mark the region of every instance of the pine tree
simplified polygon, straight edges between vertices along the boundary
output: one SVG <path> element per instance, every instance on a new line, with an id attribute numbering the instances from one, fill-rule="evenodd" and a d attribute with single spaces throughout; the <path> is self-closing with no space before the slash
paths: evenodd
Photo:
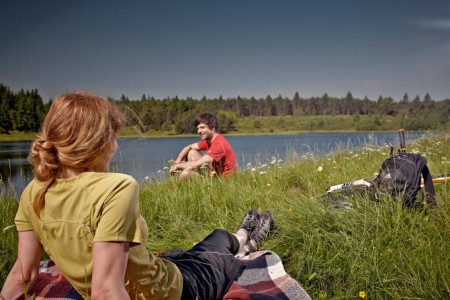
<path id="1" fill-rule="evenodd" d="M 10 104 L 12 101 L 13 95 L 9 89 L 5 86 L 1 84 L 0 85 L 0 133 L 9 133 L 9 131 L 13 129 L 13 125 L 10 114 Z"/>

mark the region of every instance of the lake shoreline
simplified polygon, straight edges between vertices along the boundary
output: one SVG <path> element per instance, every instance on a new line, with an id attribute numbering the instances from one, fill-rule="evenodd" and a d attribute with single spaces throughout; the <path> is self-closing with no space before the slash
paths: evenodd
<path id="1" fill-rule="evenodd" d="M 318 157 L 338 151 L 358 149 L 369 144 L 376 147 L 385 147 L 385 141 L 389 141 L 394 145 L 398 145 L 398 132 L 352 132 L 348 133 L 336 132 L 307 132 L 301 133 L 297 132 L 292 134 L 236 135 L 226 135 L 229 142 L 234 148 L 238 165 L 240 170 L 251 168 L 260 169 L 265 165 L 271 165 L 275 161 L 282 161 L 287 162 L 312 155 Z M 199 137 L 195 135 L 185 135 L 177 137 L 173 136 L 167 137 L 125 137 L 121 136 L 118 140 L 118 150 L 111 160 L 111 171 L 129 174 L 139 181 L 151 178 L 157 181 L 164 180 L 168 176 L 164 171 L 177 156 L 179 152 L 185 145 L 199 141 Z M 0 177 L 5 181 L 11 181 L 17 190 L 21 191 L 32 176 L 32 171 L 27 160 L 30 146 L 30 140 L 16 141 L 10 142 L 0 142 Z M 429 135 L 406 132 L 406 140 L 413 140 Z"/>
<path id="2" fill-rule="evenodd" d="M 372 130 L 370 131 L 365 130 L 361 131 L 353 130 L 336 130 L 308 131 L 300 131 L 292 131 L 270 132 L 272 133 L 264 132 L 259 133 L 249 132 L 231 132 L 223 133 L 224 136 L 291 136 L 304 134 L 309 133 L 384 133 L 395 132 L 398 130 L 387 131 L 383 130 L 377 131 Z M 147 139 L 168 138 L 166 139 L 175 138 L 189 138 L 198 137 L 198 134 L 164 134 L 158 135 L 140 134 L 142 135 L 137 134 L 133 135 L 129 134 L 119 134 L 118 138 L 124 139 L 131 138 L 143 138 Z M 37 133 L 31 133 L 13 132 L 10 134 L 0 134 L 0 142 L 17 142 L 32 141 Z M 426 133 L 430 131 L 407 131 L 413 133 Z M 432 131 L 430 132 L 439 133 L 439 131 Z"/>

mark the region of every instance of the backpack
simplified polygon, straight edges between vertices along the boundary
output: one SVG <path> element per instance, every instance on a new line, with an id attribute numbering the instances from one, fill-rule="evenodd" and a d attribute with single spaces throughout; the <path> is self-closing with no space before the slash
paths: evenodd
<path id="1" fill-rule="evenodd" d="M 435 207 L 436 205 L 435 192 L 430 172 L 426 164 L 427 162 L 425 158 L 419 154 L 399 152 L 386 159 L 382 164 L 379 172 L 374 181 L 376 187 L 380 192 L 394 196 L 400 196 L 407 207 L 412 207 L 416 200 L 417 195 L 421 188 L 421 174 L 425 180 L 426 200 L 430 207 Z"/>

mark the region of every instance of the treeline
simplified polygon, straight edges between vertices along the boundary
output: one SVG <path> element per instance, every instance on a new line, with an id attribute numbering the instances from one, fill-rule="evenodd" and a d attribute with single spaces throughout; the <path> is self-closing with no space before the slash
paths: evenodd
<path id="1" fill-rule="evenodd" d="M 196 100 L 192 98 L 182 99 L 176 98 L 168 98 L 160 100 L 143 95 L 140 100 L 132 101 L 123 95 L 118 101 L 128 116 L 129 124 L 136 126 L 143 132 L 150 130 L 173 132 L 178 134 L 196 132 L 192 122 L 199 113 L 207 111 L 217 113 L 221 126 L 221 131 L 225 133 L 234 130 L 234 125 L 237 118 L 255 117 L 296 116 L 300 118 L 310 116 L 341 115 L 352 115 L 356 117 L 363 115 L 379 116 L 384 115 L 402 118 L 402 124 L 409 130 L 439 130 L 445 128 L 449 120 L 450 106 L 450 99 L 435 101 L 427 93 L 422 100 L 418 95 L 411 101 L 406 93 L 400 101 L 396 101 L 392 98 L 380 96 L 376 101 L 370 100 L 367 97 L 363 99 L 354 98 L 350 92 L 343 98 L 332 97 L 326 94 L 321 97 L 301 98 L 297 92 L 292 99 L 280 96 L 273 98 L 269 96 L 260 99 L 239 97 L 223 99 L 222 97 L 210 99 L 205 97 L 200 100 Z"/>
<path id="2" fill-rule="evenodd" d="M 50 104 L 51 103 L 44 104 L 42 98 L 39 94 L 37 88 L 30 91 L 24 91 L 23 89 L 16 93 L 11 91 L 7 86 L 0 84 L 0 133 L 8 133 L 12 130 L 24 132 L 35 132 L 39 131 L 42 120 Z"/>
<path id="3" fill-rule="evenodd" d="M 294 116 L 300 118 L 311 116 L 350 115 L 357 117 L 362 115 L 375 116 L 391 116 L 402 118 L 402 124 L 409 130 L 441 130 L 446 128 L 450 112 L 450 99 L 435 101 L 427 93 L 422 100 L 418 95 L 412 101 L 406 93 L 401 100 L 397 101 L 390 97 L 379 96 L 377 100 L 355 98 L 349 91 L 345 97 L 333 97 L 326 94 L 320 97 L 301 98 L 297 91 L 292 99 L 280 96 L 273 98 L 269 95 L 264 98 L 250 98 L 238 97 L 225 99 L 221 97 L 209 99 L 205 97 L 199 100 L 191 98 L 181 99 L 177 97 L 160 99 L 144 95 L 139 99 L 130 99 L 124 95 L 119 99 L 109 98 L 120 106 L 126 117 L 126 126 L 136 126 L 140 132 L 157 131 L 179 134 L 196 132 L 193 123 L 198 114 L 205 112 L 211 112 L 218 115 L 222 133 L 234 131 L 237 118 L 256 117 Z M 38 131 L 43 117 L 51 104 L 51 100 L 44 104 L 42 99 L 37 90 L 13 92 L 5 85 L 0 84 L 0 133 L 7 133 L 12 130 L 23 131 Z M 254 126 L 259 126 L 257 121 Z"/>

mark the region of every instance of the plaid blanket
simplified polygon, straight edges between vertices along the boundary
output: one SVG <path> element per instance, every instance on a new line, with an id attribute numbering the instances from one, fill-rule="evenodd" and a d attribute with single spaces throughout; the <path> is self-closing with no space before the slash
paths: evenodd
<path id="1" fill-rule="evenodd" d="M 34 299 L 39 300 L 44 299 L 51 300 L 49 299 L 60 300 L 84 300 L 81 296 L 64 277 L 53 261 L 49 260 L 44 260 L 46 261 L 41 261 L 40 266 L 39 274 L 37 282 L 29 290 L 27 294 L 30 295 L 25 299 Z"/>
<path id="2" fill-rule="evenodd" d="M 255 300 L 276 300 L 280 299 L 293 300 L 311 300 L 310 297 L 297 281 L 293 279 L 290 275 L 286 273 L 280 257 L 272 251 L 257 251 L 250 254 L 242 259 L 246 267 L 240 277 L 234 281 L 223 299 L 226 300 L 236 299 Z"/>
<path id="3" fill-rule="evenodd" d="M 275 300 L 282 299 L 309 300 L 311 299 L 299 283 L 285 272 L 281 259 L 274 252 L 268 251 L 257 251 L 243 258 L 242 260 L 246 267 L 240 277 L 233 283 L 223 299 L 226 300 L 236 300 L 240 299 L 244 300 Z M 51 259 L 41 262 L 38 280 L 34 286 L 29 290 L 27 299 L 64 300 L 82 300 L 82 298 L 64 277 Z"/>

